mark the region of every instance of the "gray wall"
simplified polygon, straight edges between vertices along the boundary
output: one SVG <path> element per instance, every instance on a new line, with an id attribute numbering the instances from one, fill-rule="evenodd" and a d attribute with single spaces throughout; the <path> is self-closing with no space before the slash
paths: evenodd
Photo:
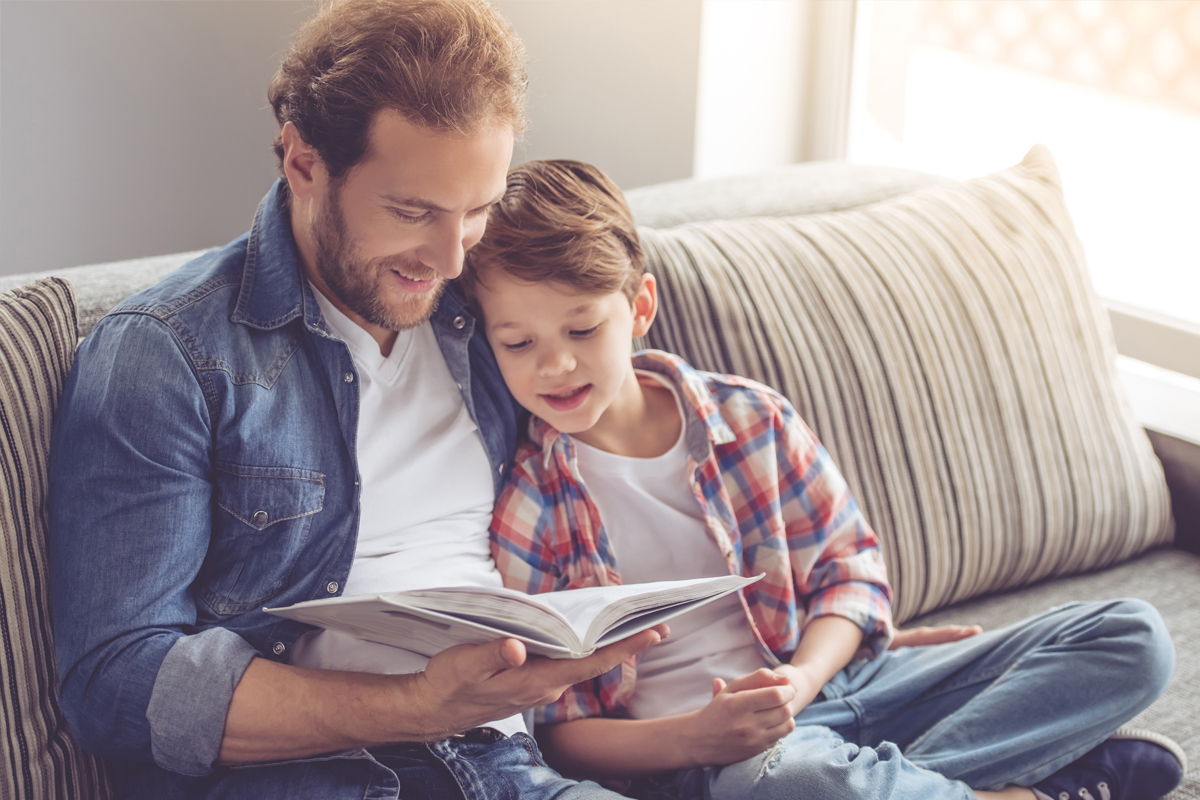
<path id="1" fill-rule="evenodd" d="M 3 0 L 0 4 L 0 274 L 12 274 L 220 245 L 248 229 L 255 206 L 276 173 L 270 146 L 276 127 L 265 100 L 266 88 L 291 35 L 314 6 L 299 0 L 145 2 L 141 0 Z M 526 44 L 531 61 L 530 127 L 513 160 L 569 156 L 597 163 L 626 188 L 689 176 L 692 170 L 701 0 L 498 0 Z"/>

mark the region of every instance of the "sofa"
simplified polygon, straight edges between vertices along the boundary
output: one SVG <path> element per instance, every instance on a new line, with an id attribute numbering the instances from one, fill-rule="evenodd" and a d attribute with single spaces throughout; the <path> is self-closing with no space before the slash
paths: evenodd
<path id="1" fill-rule="evenodd" d="M 1091 290 L 1052 156 L 1039 146 L 1011 169 L 969 181 L 954 181 L 906 170 L 835 163 L 797 165 L 757 175 L 668 183 L 627 192 L 661 296 L 660 317 L 642 345 L 678 352 L 702 368 L 748 375 L 784 391 L 839 465 L 881 540 L 894 589 L 896 622 L 906 627 L 954 621 L 996 627 L 1069 600 L 1134 596 L 1159 608 L 1175 640 L 1179 659 L 1169 690 L 1134 723 L 1171 736 L 1200 764 L 1200 635 L 1193 597 L 1200 582 L 1199 445 L 1139 428 L 1118 384 L 1112 335 L 1104 310 Z M 77 747 L 57 707 L 45 550 L 45 460 L 55 404 L 77 342 L 112 305 L 185 263 L 195 252 L 0 278 L 0 415 L 4 430 L 0 589 L 0 736 L 0 800 L 111 798 L 104 765 Z M 1200 779 L 1188 777 L 1171 799 L 1200 798 Z"/>

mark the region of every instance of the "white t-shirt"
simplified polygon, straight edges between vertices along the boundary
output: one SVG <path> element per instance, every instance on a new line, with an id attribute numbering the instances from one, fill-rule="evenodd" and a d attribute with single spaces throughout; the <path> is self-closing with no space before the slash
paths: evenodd
<path id="1" fill-rule="evenodd" d="M 687 449 L 682 434 L 674 446 L 662 456 L 642 459 L 611 454 L 575 440 L 580 475 L 597 507 L 610 539 L 624 584 L 728 575 L 729 570 L 717 544 L 711 538 L 689 480 Z M 636 687 L 630 709 L 631 717 L 643 720 L 697 711 L 711 700 L 711 682 L 714 677 L 730 680 L 766 666 L 736 593 L 670 620 L 670 638 L 640 655 Z M 674 387 L 653 373 L 638 371 L 639 376 L 650 376 L 674 392 Z"/>
<path id="2" fill-rule="evenodd" d="M 381 356 L 377 342 L 313 288 L 324 316 L 332 331 L 349 346 L 358 375 L 359 409 L 356 448 L 361 481 L 361 517 L 354 559 L 343 594 L 349 595 L 463 585 L 503 586 L 491 556 L 488 533 L 495 497 L 490 462 L 482 440 L 441 352 L 429 322 L 399 333 L 389 357 Z M 315 631 L 300 638 L 292 662 L 300 666 L 390 674 L 422 671 L 428 658 L 406 650 L 363 641 L 332 631 Z M 521 715 L 489 724 L 507 734 L 525 730 Z"/>

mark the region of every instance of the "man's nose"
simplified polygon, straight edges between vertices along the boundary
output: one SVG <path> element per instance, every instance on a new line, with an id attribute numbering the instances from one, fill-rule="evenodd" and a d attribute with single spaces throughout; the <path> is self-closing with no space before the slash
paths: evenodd
<path id="1" fill-rule="evenodd" d="M 455 278 L 462 273 L 465 250 L 465 234 L 462 221 L 450 219 L 441 224 L 431 227 L 429 237 L 423 245 L 419 254 L 422 262 L 447 280 Z"/>

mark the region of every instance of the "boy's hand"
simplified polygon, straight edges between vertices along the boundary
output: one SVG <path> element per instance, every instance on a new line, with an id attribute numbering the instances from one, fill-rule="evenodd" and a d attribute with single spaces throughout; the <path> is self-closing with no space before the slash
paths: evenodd
<path id="1" fill-rule="evenodd" d="M 422 715 L 429 723 L 425 740 L 435 740 L 557 700 L 570 685 L 602 675 L 635 654 L 659 642 L 667 633 L 667 625 L 660 625 L 597 650 L 592 655 L 579 659 L 528 658 L 523 644 L 515 639 L 498 640 L 482 645 L 461 645 L 447 649 L 430 659 L 424 671 L 416 676 L 421 682 Z"/>
<path id="2" fill-rule="evenodd" d="M 694 724 L 690 725 L 685 735 L 687 753 L 696 765 L 724 765 L 747 759 L 764 751 L 795 728 L 789 706 L 796 694 L 785 677 L 764 668 L 727 683 L 718 678 L 712 682 L 713 699 L 704 708 L 692 715 Z"/>
<path id="3" fill-rule="evenodd" d="M 912 647 L 932 645 L 953 642 L 968 638 L 982 633 L 982 627 L 978 625 L 949 625 L 933 627 L 922 627 L 904 630 L 897 629 L 889 648 L 893 650 L 903 647 Z"/>
<path id="4" fill-rule="evenodd" d="M 782 664 L 774 669 L 775 673 L 785 678 L 796 694 L 788 705 L 788 710 L 793 718 L 814 701 L 822 689 L 823 683 L 802 666 L 791 664 Z"/>

